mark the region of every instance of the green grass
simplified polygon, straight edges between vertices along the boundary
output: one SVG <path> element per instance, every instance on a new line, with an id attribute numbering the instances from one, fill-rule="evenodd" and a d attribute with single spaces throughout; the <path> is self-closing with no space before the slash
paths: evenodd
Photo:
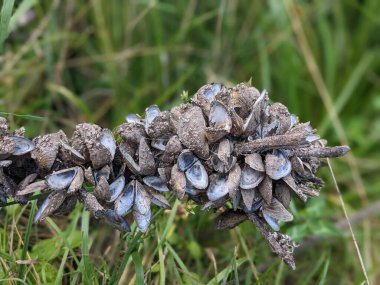
<path id="1" fill-rule="evenodd" d="M 350 215 L 363 211 L 379 200 L 380 140 L 380 4 L 379 0 L 307 1 L 225 1 L 132 1 L 120 0 L 64 1 L 2 0 L 1 4 L 0 41 L 0 115 L 7 117 L 13 128 L 24 125 L 29 137 L 62 129 L 71 134 L 76 123 L 88 121 L 112 128 L 124 121 L 124 114 L 132 112 L 143 113 L 148 104 L 157 104 L 164 110 L 182 101 L 180 95 L 184 89 L 191 95 L 205 83 L 215 81 L 229 85 L 249 80 L 260 89 L 267 88 L 272 101 L 282 102 L 303 121 L 310 121 L 333 146 L 346 137 L 352 149 L 352 157 L 333 161 L 333 168 Z M 216 232 L 212 229 L 213 213 L 202 213 L 196 208 L 176 202 L 175 210 L 156 213 L 152 227 L 146 235 L 137 232 L 134 225 L 129 235 L 122 235 L 92 218 L 79 207 L 67 218 L 59 218 L 37 225 L 30 225 L 31 206 L 14 205 L 0 211 L 0 283 L 21 284 L 135 284 L 317 284 L 359 284 L 365 280 L 348 230 L 339 230 L 333 225 L 344 218 L 329 170 L 325 168 L 319 172 L 327 183 L 320 198 L 309 201 L 307 207 L 298 202 L 292 203 L 295 220 L 283 228 L 300 243 L 311 236 L 320 236 L 320 241 L 305 248 L 296 258 L 298 269 L 291 272 L 275 258 L 252 224 L 246 223 L 235 230 Z M 380 282 L 380 226 L 377 212 L 354 224 L 354 229 L 372 285 Z M 19 25 L 27 10 L 34 17 L 25 25 Z M 293 27 L 300 22 L 307 41 L 300 40 L 300 31 Z M 339 117 L 338 127 L 330 118 L 334 109 Z M 333 103 L 330 107 L 322 98 L 327 94 Z M 314 60 L 317 70 L 308 66 Z M 339 121 L 345 133 L 339 132 Z M 304 53 L 308 46 L 312 54 Z"/>

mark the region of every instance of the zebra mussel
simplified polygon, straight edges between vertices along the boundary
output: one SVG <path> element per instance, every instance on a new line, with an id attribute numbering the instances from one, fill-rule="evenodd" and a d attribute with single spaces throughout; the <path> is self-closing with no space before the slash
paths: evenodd
<path id="1" fill-rule="evenodd" d="M 350 150 L 347 146 L 325 147 L 325 141 L 321 140 L 309 123 L 302 123 L 280 103 L 269 104 L 268 91 L 261 91 L 243 82 L 229 89 L 218 82 L 200 87 L 189 103 L 179 105 L 168 111 L 161 111 L 156 104 L 145 109 L 145 118 L 135 114 L 126 115 L 126 122 L 116 128 L 114 133 L 95 124 L 78 124 L 71 139 L 62 131 L 37 137 L 32 140 L 25 138 L 23 128 L 11 133 L 5 119 L 0 117 L 0 204 L 5 205 L 10 197 L 24 204 L 33 193 L 40 191 L 49 193 L 42 200 L 35 218 L 36 223 L 48 217 L 68 214 L 79 201 L 95 218 L 102 219 L 120 231 L 131 231 L 126 217 L 131 214 L 139 231 L 148 232 L 152 217 L 152 206 L 170 209 L 169 197 L 173 196 L 182 201 L 190 200 L 201 205 L 203 209 L 217 209 L 223 213 L 215 221 L 216 229 L 231 228 L 247 220 L 252 221 L 270 244 L 272 249 L 291 267 L 295 267 L 293 257 L 283 245 L 289 243 L 289 237 L 279 233 L 282 222 L 289 222 L 294 220 L 288 206 L 293 195 L 306 202 L 308 198 L 318 196 L 324 182 L 315 175 L 321 164 L 320 158 L 342 156 Z"/>

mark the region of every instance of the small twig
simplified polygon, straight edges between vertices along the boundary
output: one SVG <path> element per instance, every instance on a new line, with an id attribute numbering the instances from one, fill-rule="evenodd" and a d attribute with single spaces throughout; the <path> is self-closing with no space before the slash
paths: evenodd
<path id="1" fill-rule="evenodd" d="M 320 158 L 339 157 L 344 155 L 345 154 L 350 151 L 350 147 L 346 146 L 338 146 L 334 147 L 329 147 L 309 148 L 303 148 L 295 149 L 291 152 L 295 155 L 301 158 L 317 157 Z"/>
<path id="2" fill-rule="evenodd" d="M 270 246 L 273 252 L 277 254 L 284 262 L 287 265 L 294 270 L 296 268 L 295 266 L 295 262 L 294 257 L 292 253 L 284 249 L 281 245 L 276 239 L 273 234 L 272 234 L 266 229 L 264 225 L 259 218 L 255 213 L 250 213 L 252 214 L 248 214 L 248 218 L 254 223 L 264 238 L 266 239 Z"/>
<path id="3" fill-rule="evenodd" d="M 271 149 L 297 148 L 302 147 L 309 145 L 309 143 L 306 139 L 307 135 L 304 133 L 289 133 L 291 134 L 278 135 L 254 140 L 249 142 L 239 143 L 235 145 L 235 151 L 238 155 L 251 153 L 263 151 Z"/>

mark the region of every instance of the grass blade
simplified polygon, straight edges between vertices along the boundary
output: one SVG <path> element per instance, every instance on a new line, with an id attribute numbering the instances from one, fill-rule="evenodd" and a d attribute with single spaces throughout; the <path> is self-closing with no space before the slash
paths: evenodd
<path id="1" fill-rule="evenodd" d="M 144 272 L 140 255 L 141 254 L 137 251 L 136 251 L 132 253 L 132 260 L 135 266 L 136 278 L 136 284 L 139 285 L 144 285 Z"/>
<path id="2" fill-rule="evenodd" d="M 37 206 L 36 205 L 36 201 L 34 201 L 33 203 L 32 201 L 31 211 L 28 220 L 27 227 L 26 227 L 24 243 L 21 255 L 21 260 L 25 260 L 28 248 L 33 222 L 34 217 Z M 21 264 L 19 268 L 19 273 L 18 277 L 21 279 L 24 278 L 24 273 L 25 265 L 23 264 Z"/>
<path id="3" fill-rule="evenodd" d="M 0 52 L 4 51 L 3 50 L 3 46 L 4 42 L 8 35 L 8 29 L 11 16 L 15 0 L 5 0 L 3 3 L 0 16 Z"/>

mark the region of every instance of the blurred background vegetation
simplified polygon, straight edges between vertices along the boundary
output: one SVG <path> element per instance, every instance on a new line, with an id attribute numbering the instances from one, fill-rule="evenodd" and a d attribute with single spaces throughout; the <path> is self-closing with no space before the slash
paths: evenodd
<path id="1" fill-rule="evenodd" d="M 111 128 L 123 122 L 126 113 L 142 113 L 149 104 L 158 104 L 163 110 L 181 102 L 180 94 L 186 89 L 191 96 L 206 82 L 221 82 L 229 86 L 252 78 L 253 85 L 260 89 L 267 88 L 272 101 L 282 102 L 303 121 L 309 121 L 330 144 L 349 144 L 353 150 L 350 156 L 331 162 L 349 214 L 353 218 L 354 230 L 371 283 L 380 285 L 380 201 L 380 147 L 380 0 L 308 1 L 284 0 L 205 1 L 193 0 L 186 1 L 68 0 L 64 1 L 2 0 L 0 29 L 0 115 L 8 118 L 13 129 L 24 124 L 29 137 L 62 129 L 71 134 L 76 123 L 91 122 Z M 327 182 L 320 198 L 308 201 L 307 207 L 297 202 L 291 205 L 296 219 L 282 228 L 300 244 L 296 254 L 297 271 L 290 271 L 273 255 L 252 224 L 245 223 L 235 230 L 218 232 L 212 229 L 213 213 L 202 213 L 191 205 L 175 204 L 174 211 L 160 212 L 148 234 L 143 236 L 134 232 L 127 237 L 92 219 L 79 207 L 70 217 L 49 220 L 41 225 L 31 225 L 27 219 L 36 206 L 12 206 L 0 211 L 0 281 L 9 283 L 104 284 L 117 283 L 184 284 L 362 284 L 364 277 L 329 171 L 326 167 L 319 172 Z"/>

